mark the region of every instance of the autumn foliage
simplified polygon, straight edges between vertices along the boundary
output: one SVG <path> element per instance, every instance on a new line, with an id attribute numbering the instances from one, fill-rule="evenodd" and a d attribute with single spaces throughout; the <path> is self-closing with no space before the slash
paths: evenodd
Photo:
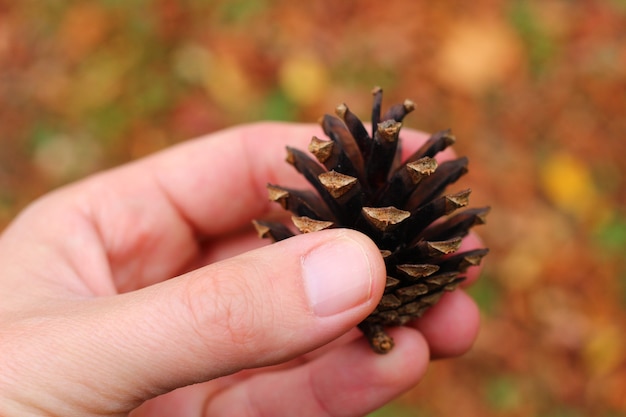
<path id="1" fill-rule="evenodd" d="M 341 102 L 348 102 L 354 113 L 367 118 L 371 98 L 365 93 L 377 84 L 384 88 L 386 105 L 411 98 L 417 106 L 406 126 L 428 131 L 451 128 L 458 139 L 455 149 L 471 161 L 463 186 L 472 187 L 472 206 L 492 205 L 489 224 L 479 230 L 491 251 L 482 279 L 471 291 L 483 311 L 482 331 L 474 350 L 460 359 L 435 362 L 423 383 L 376 416 L 626 416 L 626 196 L 624 159 L 626 145 L 626 4 L 623 0 L 438 2 L 389 0 L 290 2 L 282 0 L 219 0 L 53 1 L 0 0 L 0 227 L 4 226 L 24 205 L 43 192 L 90 173 L 131 160 L 185 139 L 239 123 L 268 119 L 312 122 Z"/>

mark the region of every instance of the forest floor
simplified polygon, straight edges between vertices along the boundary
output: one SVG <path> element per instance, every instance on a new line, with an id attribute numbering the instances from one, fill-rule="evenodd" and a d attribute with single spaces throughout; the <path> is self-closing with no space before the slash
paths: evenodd
<path id="1" fill-rule="evenodd" d="M 425 131 L 453 128 L 457 153 L 470 157 L 470 171 L 462 183 L 472 188 L 472 206 L 491 205 L 489 224 L 478 229 L 492 253 L 485 259 L 484 275 L 470 291 L 480 305 L 483 318 L 482 331 L 473 350 L 461 358 L 435 362 L 422 383 L 375 416 L 480 416 L 603 417 L 626 416 L 626 121 L 626 1 L 618 0 L 576 2 L 563 0 L 537 2 L 493 0 L 439 2 L 388 0 L 293 2 L 277 0 L 138 0 L 119 2 L 112 0 L 52 2 L 0 0 L 0 230 L 30 201 L 46 191 L 96 171 L 132 160 L 186 139 L 240 123 L 266 119 L 313 122 L 343 101 L 358 115 L 368 118 L 372 86 L 383 86 L 386 106 L 410 97 L 418 106 L 405 125 Z"/>

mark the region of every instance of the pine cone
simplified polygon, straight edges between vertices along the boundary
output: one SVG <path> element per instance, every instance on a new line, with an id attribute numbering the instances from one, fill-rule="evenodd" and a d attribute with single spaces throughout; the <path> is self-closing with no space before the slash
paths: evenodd
<path id="1" fill-rule="evenodd" d="M 291 212 L 293 224 L 302 234 L 329 228 L 350 228 L 368 235 L 378 246 L 384 259 L 388 276 L 384 294 L 378 306 L 359 326 L 376 352 L 386 354 L 393 346 L 393 339 L 385 333 L 385 327 L 403 325 L 422 315 L 439 300 L 445 291 L 452 291 L 465 279 L 463 275 L 469 266 L 478 265 L 489 250 L 480 249 L 457 253 L 462 239 L 472 226 L 484 223 L 489 207 L 470 209 L 453 214 L 458 209 L 467 205 L 470 189 L 447 195 L 443 194 L 446 188 L 467 172 L 468 159 L 464 158 L 438 163 L 433 157 L 456 141 L 449 130 L 437 132 L 405 161 L 400 161 L 400 131 L 404 117 L 415 108 L 410 100 L 393 106 L 381 116 L 382 90 L 375 87 L 372 114 L 372 136 L 368 133 L 360 119 L 343 104 L 336 108 L 337 117 L 326 115 L 320 120 L 323 130 L 330 140 L 313 137 L 308 148 L 317 161 L 302 151 L 287 147 L 287 159 L 310 183 L 315 190 L 298 190 L 268 183 L 269 198 Z M 260 236 L 277 241 L 293 236 L 294 232 L 282 223 L 256 220 L 254 224 Z"/>

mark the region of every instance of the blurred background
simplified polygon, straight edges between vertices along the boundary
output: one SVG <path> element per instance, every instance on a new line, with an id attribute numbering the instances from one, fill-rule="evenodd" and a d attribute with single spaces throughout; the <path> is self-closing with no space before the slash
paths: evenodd
<path id="1" fill-rule="evenodd" d="M 483 313 L 483 328 L 474 350 L 459 359 L 434 362 L 422 384 L 372 416 L 480 416 L 603 417 L 626 416 L 626 185 L 626 1 L 517 0 L 435 1 L 363 0 L 301 2 L 274 0 L 108 0 L 76 1 L 0 0 L 0 229 L 30 201 L 46 191 L 87 174 L 137 158 L 189 138 L 240 123 L 265 119 L 313 122 L 343 101 L 357 114 L 368 119 L 372 86 L 383 86 L 386 106 L 410 97 L 418 106 L 405 125 L 430 132 L 451 127 L 457 138 L 456 152 L 470 157 L 470 172 L 461 182 L 472 187 L 472 206 L 492 205 L 489 223 L 479 230 L 492 251 L 485 261 L 485 275 L 471 290 Z"/>

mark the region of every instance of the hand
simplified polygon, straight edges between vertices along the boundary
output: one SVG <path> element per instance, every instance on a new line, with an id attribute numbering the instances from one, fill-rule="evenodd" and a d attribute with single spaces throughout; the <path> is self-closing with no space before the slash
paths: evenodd
<path id="1" fill-rule="evenodd" d="M 284 161 L 286 144 L 305 149 L 312 134 L 320 135 L 318 126 L 265 123 L 235 128 L 190 141 L 150 157 L 92 177 L 49 194 L 32 203 L 0 236 L 0 415 L 156 416 L 241 415 L 359 416 L 374 410 L 420 381 L 430 358 L 461 354 L 471 346 L 478 329 L 477 307 L 461 289 L 448 294 L 415 325 L 391 330 L 397 346 L 387 355 L 374 354 L 355 326 L 374 309 L 384 290 L 385 268 L 377 247 L 365 236 L 350 230 L 332 230 L 295 237 L 269 246 L 250 231 L 250 220 L 265 217 L 277 207 L 266 200 L 266 182 L 297 186 L 304 180 Z M 403 136 L 407 154 L 424 140 L 423 135 L 406 129 Z M 466 249 L 478 246 L 477 237 L 471 235 L 463 241 Z M 476 278 L 478 270 L 470 269 L 468 283 Z"/>

